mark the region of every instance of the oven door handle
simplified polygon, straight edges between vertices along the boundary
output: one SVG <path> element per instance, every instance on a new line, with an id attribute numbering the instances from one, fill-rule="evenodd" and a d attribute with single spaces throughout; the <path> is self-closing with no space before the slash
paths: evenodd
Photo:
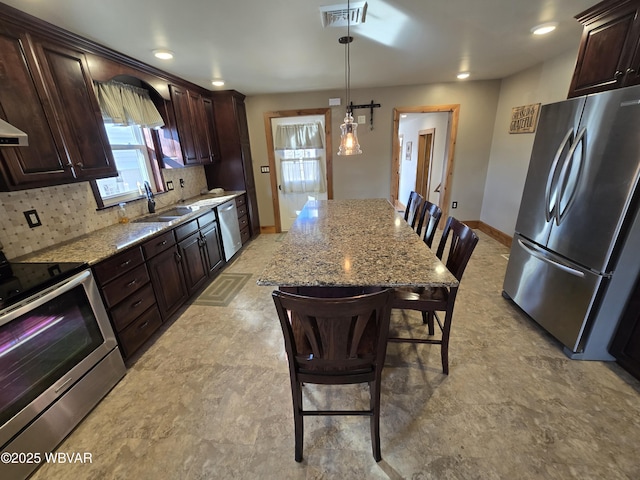
<path id="1" fill-rule="evenodd" d="M 69 291 L 81 284 L 91 277 L 91 271 L 87 269 L 64 281 L 55 285 L 8 308 L 0 313 L 0 326 L 5 324 L 22 315 L 46 303 L 52 299 Z"/>

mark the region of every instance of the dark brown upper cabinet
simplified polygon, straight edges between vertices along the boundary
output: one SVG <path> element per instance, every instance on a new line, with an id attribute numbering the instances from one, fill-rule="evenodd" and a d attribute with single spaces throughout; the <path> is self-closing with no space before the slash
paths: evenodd
<path id="1" fill-rule="evenodd" d="M 640 83 L 640 20 L 638 16 L 640 5 L 640 0 L 607 0 L 598 4 L 575 17 L 584 27 L 578 54 L 576 65 L 569 92 L 568 98 L 633 85 Z"/>
<path id="2" fill-rule="evenodd" d="M 208 188 L 222 187 L 226 190 L 243 190 L 247 192 L 248 214 L 251 227 L 250 231 L 252 238 L 260 233 L 260 227 L 255 183 L 253 169 L 246 110 L 244 102 L 245 96 L 237 91 L 212 92 L 218 133 L 223 141 L 220 145 L 221 155 L 220 161 L 205 167 Z"/>
<path id="3" fill-rule="evenodd" d="M 29 135 L 29 147 L 1 147 L 0 152 L 0 190 L 7 191 L 52 185 L 116 175 L 117 173 L 83 54 L 30 35 L 20 28 L 0 22 L 0 116 Z"/>
<path id="4" fill-rule="evenodd" d="M 199 93 L 171 84 L 170 90 L 180 144 L 182 151 L 185 165 L 207 165 L 219 160 L 219 149 L 215 125 L 215 118 L 213 112 L 213 102 Z"/>

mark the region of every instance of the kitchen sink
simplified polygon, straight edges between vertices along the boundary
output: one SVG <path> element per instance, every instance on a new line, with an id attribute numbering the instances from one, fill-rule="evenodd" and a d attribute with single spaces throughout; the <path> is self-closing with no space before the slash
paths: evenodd
<path id="1" fill-rule="evenodd" d="M 194 208 L 187 206 L 178 206 L 160 213 L 142 217 L 137 219 L 133 221 L 134 223 L 169 222 L 179 219 L 183 216 L 198 210 L 197 206 Z"/>

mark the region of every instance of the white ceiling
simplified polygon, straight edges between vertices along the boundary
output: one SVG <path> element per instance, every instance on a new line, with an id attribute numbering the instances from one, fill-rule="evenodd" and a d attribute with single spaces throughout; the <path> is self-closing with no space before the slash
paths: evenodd
<path id="1" fill-rule="evenodd" d="M 336 0 L 2 0 L 7 4 L 75 33 L 209 89 L 214 78 L 222 78 L 227 82 L 223 89 L 235 89 L 247 95 L 345 88 L 345 51 L 338 38 L 346 34 L 346 28 L 323 28 L 319 7 L 347 3 Z M 597 0 L 368 0 L 366 23 L 350 28 L 355 39 L 351 48 L 351 88 L 422 84 L 455 81 L 458 71 L 469 70 L 472 80 L 503 78 L 570 49 L 577 50 L 582 28 L 573 17 L 594 4 Z M 533 36 L 529 31 L 533 26 L 552 21 L 560 23 L 556 31 L 544 37 Z M 152 49 L 167 48 L 175 52 L 175 58 L 166 62 L 153 58 Z"/>

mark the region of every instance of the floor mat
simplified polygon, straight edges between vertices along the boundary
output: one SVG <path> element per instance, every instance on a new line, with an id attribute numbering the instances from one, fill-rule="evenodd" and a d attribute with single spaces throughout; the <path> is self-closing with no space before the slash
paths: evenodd
<path id="1" fill-rule="evenodd" d="M 193 303 L 194 305 L 209 306 L 228 306 L 252 275 L 245 273 L 221 273 L 198 297 Z"/>

